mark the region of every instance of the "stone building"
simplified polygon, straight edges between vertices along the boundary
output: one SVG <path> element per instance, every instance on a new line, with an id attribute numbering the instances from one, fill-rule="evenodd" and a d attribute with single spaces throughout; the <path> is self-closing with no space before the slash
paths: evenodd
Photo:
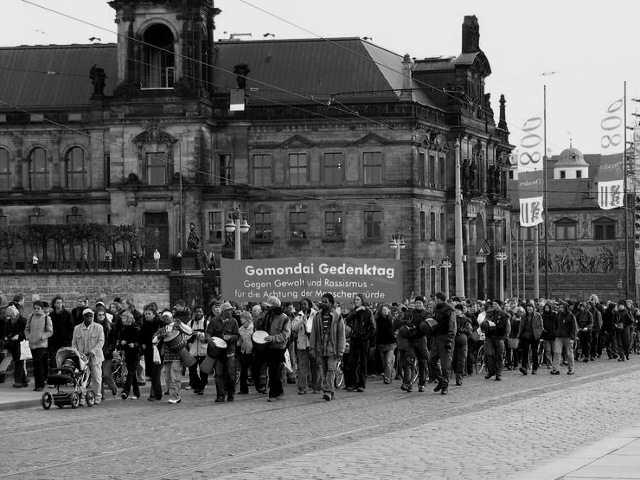
<path id="1" fill-rule="evenodd" d="M 507 161 L 510 151 L 504 97 L 500 98 L 498 124 L 483 82 L 492 70 L 479 45 L 479 24 L 473 15 L 463 19 L 461 54 L 449 57 L 411 58 L 358 38 L 235 41 L 214 39 L 215 17 L 220 13 L 211 0 L 136 2 L 113 0 L 119 40 L 117 44 L 26 46 L 0 49 L 0 62 L 11 67 L 0 72 L 2 97 L 12 102 L 0 104 L 0 225 L 84 222 L 131 226 L 146 234 L 140 246 L 149 259 L 154 241 L 164 259 L 184 249 L 191 221 L 201 236 L 200 249 L 233 258 L 234 240 L 223 228 L 235 211 L 252 225 L 242 242 L 242 257 L 262 258 L 298 256 L 388 257 L 394 255 L 388 244 L 392 234 L 402 235 L 407 247 L 402 251 L 404 296 L 447 290 L 473 299 L 496 295 L 497 251 L 511 231 L 507 190 Z"/>
<path id="2" fill-rule="evenodd" d="M 538 235 L 539 295 L 555 298 L 587 299 L 593 292 L 603 299 L 636 298 L 636 282 L 634 272 L 634 243 L 630 227 L 625 230 L 625 208 L 603 210 L 598 206 L 596 177 L 600 162 L 600 154 L 584 154 L 577 149 L 571 147 L 562 151 L 559 155 L 550 157 L 547 166 L 547 191 L 548 235 L 546 239 L 548 250 L 548 257 L 546 266 L 544 253 L 545 233 L 543 223 L 537 230 Z M 535 227 L 519 228 L 519 208 L 516 190 L 517 172 L 514 180 L 509 182 L 512 193 L 512 213 L 510 242 L 511 290 L 514 297 L 534 298 Z M 634 204 L 634 198 L 628 197 L 627 203 Z M 624 239 L 630 235 L 630 242 Z M 625 264 L 629 268 L 625 274 Z"/>

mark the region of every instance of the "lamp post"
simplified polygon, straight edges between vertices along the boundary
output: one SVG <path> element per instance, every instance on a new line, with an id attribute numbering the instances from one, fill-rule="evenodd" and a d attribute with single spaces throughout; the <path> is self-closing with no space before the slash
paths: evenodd
<path id="1" fill-rule="evenodd" d="M 235 210 L 229 214 L 229 220 L 225 226 L 226 233 L 235 233 L 235 260 L 241 260 L 241 234 L 249 232 L 250 226 L 247 222 L 245 213 L 236 208 Z"/>
<path id="2" fill-rule="evenodd" d="M 448 256 L 445 256 L 442 261 L 442 264 L 441 264 L 444 269 L 445 279 L 445 295 L 448 301 L 449 297 L 449 270 L 452 266 L 452 264 Z"/>
<path id="3" fill-rule="evenodd" d="M 399 233 L 399 231 L 395 231 L 397 232 L 391 236 L 391 240 L 389 244 L 390 248 L 395 250 L 395 256 L 396 260 L 400 260 L 400 254 L 401 250 L 406 248 L 406 244 L 404 239 L 404 235 Z"/>
<path id="4" fill-rule="evenodd" d="M 496 259 L 499 263 L 499 287 L 500 299 L 503 300 L 504 298 L 504 261 L 508 258 L 504 248 L 502 247 L 497 250 L 496 255 Z"/>

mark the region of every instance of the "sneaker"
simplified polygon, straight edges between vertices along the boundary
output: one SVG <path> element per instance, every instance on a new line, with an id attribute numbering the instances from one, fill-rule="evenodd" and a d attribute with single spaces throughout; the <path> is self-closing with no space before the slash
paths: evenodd
<path id="1" fill-rule="evenodd" d="M 227 401 L 229 402 L 233 402 L 234 400 L 234 396 L 232 395 L 228 395 L 227 397 Z"/>
<path id="2" fill-rule="evenodd" d="M 403 383 L 401 386 L 401 390 L 404 391 L 409 391 L 409 389 L 410 385 L 408 384 Z"/>
<path id="3" fill-rule="evenodd" d="M 176 404 L 181 402 L 181 398 L 177 398 L 179 399 L 170 399 L 169 398 L 168 403 L 172 404 Z"/>
<path id="4" fill-rule="evenodd" d="M 305 390 L 298 390 L 298 395 L 303 395 L 307 394 L 307 391 Z"/>
<path id="5" fill-rule="evenodd" d="M 362 387 L 358 387 L 356 390 L 356 391 L 361 393 L 365 391 L 366 390 Z"/>
<path id="6" fill-rule="evenodd" d="M 443 385 L 440 383 L 432 390 L 437 393 L 438 392 L 442 390 L 443 390 Z"/>
<path id="7" fill-rule="evenodd" d="M 501 381 L 501 375 L 496 375 L 495 381 Z"/>
<path id="8" fill-rule="evenodd" d="M 155 397 L 148 397 L 147 400 L 151 402 L 152 402 L 156 400 Z"/>
<path id="9" fill-rule="evenodd" d="M 225 397 L 223 396 L 218 396 L 217 398 L 216 396 L 215 403 L 221 403 L 225 401 Z"/>
<path id="10" fill-rule="evenodd" d="M 314 394 L 319 394 L 320 392 L 321 391 L 317 389 L 313 389 L 311 393 Z"/>
<path id="11" fill-rule="evenodd" d="M 191 388 L 191 386 L 190 385 L 186 385 L 184 389 L 186 390 L 190 390 Z"/>
<path id="12" fill-rule="evenodd" d="M 130 398 L 133 400 L 137 400 L 138 398 L 138 396 L 134 395 L 133 394 Z"/>
<path id="13" fill-rule="evenodd" d="M 484 378 L 487 379 L 488 379 L 492 378 L 495 374 L 493 373 L 487 373 Z"/>
<path id="14" fill-rule="evenodd" d="M 522 367 L 520 367 L 519 370 L 523 375 L 527 375 L 528 373 L 528 371 Z"/>
<path id="15" fill-rule="evenodd" d="M 567 370 L 567 375 L 574 375 L 574 371 L 573 370 L 569 370 L 568 372 Z"/>
<path id="16" fill-rule="evenodd" d="M 421 392 L 425 392 L 426 390 L 426 386 L 424 385 L 419 385 L 418 391 Z"/>
<path id="17" fill-rule="evenodd" d="M 126 392 L 122 392 L 121 395 L 120 394 L 122 400 L 126 400 L 128 398 L 128 394 Z"/>
<path id="18" fill-rule="evenodd" d="M 354 387 L 345 387 L 345 390 L 350 392 L 354 391 Z"/>
<path id="19" fill-rule="evenodd" d="M 558 375 L 561 373 L 557 370 L 553 370 L 549 373 L 552 375 Z"/>
<path id="20" fill-rule="evenodd" d="M 447 395 L 448 393 L 448 389 L 444 388 L 446 389 L 442 389 L 440 393 L 442 394 L 440 395 Z"/>
<path id="21" fill-rule="evenodd" d="M 462 381 L 460 380 L 456 380 L 456 386 L 462 386 Z"/>
<path id="22" fill-rule="evenodd" d="M 331 401 L 331 394 L 327 392 L 326 391 L 323 395 L 323 399 L 326 401 Z"/>
<path id="23" fill-rule="evenodd" d="M 99 405 L 101 403 L 101 399 L 97 399 L 97 397 L 94 402 L 94 405 Z"/>
<path id="24" fill-rule="evenodd" d="M 531 373 L 532 375 L 536 375 L 537 374 L 537 370 L 535 369 L 533 369 Z"/>
<path id="25" fill-rule="evenodd" d="M 270 397 L 266 400 L 269 402 L 276 402 L 277 400 L 278 399 L 274 397 Z"/>
<path id="26" fill-rule="evenodd" d="M 204 390 L 199 390 L 198 393 L 198 395 L 202 395 L 204 394 Z"/>

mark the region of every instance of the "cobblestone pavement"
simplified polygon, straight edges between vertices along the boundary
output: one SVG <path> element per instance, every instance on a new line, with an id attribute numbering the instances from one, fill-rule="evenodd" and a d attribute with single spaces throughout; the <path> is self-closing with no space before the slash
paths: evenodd
<path id="1" fill-rule="evenodd" d="M 577 376 L 551 376 L 545 368 L 535 376 L 505 371 L 502 383 L 476 376 L 466 379 L 463 387 L 450 387 L 450 395 L 400 392 L 398 381 L 386 386 L 379 380 L 370 380 L 366 393 L 339 391 L 337 401 L 324 402 L 320 395 L 296 395 L 294 386 L 288 386 L 284 401 L 267 403 L 264 395 L 237 395 L 234 403 L 215 404 L 212 386 L 202 397 L 184 391 L 182 404 L 174 405 L 160 402 L 109 400 L 94 408 L 32 408 L 0 412 L 0 478 L 39 479 L 70 478 L 121 479 L 257 479 L 326 478 L 359 479 L 364 478 L 515 479 L 578 448 L 587 446 L 625 427 L 640 422 L 637 400 L 640 390 L 640 356 L 635 356 L 627 363 L 603 360 L 577 366 Z"/>

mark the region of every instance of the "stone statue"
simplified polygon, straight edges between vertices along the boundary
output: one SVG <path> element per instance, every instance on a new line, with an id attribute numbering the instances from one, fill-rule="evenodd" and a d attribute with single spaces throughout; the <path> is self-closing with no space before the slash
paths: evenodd
<path id="1" fill-rule="evenodd" d="M 246 77 L 251 71 L 248 65 L 244 63 L 241 63 L 234 66 L 234 74 L 236 74 L 237 89 L 246 89 Z"/>
<path id="2" fill-rule="evenodd" d="M 200 238 L 197 232 L 196 225 L 194 222 L 191 222 L 189 226 L 190 228 L 189 237 L 188 235 L 187 244 L 189 250 L 197 250 L 200 240 Z"/>
<path id="3" fill-rule="evenodd" d="M 462 192 L 465 192 L 469 190 L 468 184 L 469 180 L 469 161 L 466 157 L 463 161 L 461 168 L 461 188 Z"/>
<path id="4" fill-rule="evenodd" d="M 90 78 L 92 82 L 94 88 L 93 95 L 104 95 L 104 89 L 106 84 L 106 80 L 107 76 L 103 68 L 97 67 L 97 64 L 94 64 L 90 70 Z"/>
<path id="5" fill-rule="evenodd" d="M 476 185 L 476 181 L 477 167 L 475 159 L 473 160 L 472 160 L 468 168 L 468 189 L 470 190 L 474 190 Z"/>

